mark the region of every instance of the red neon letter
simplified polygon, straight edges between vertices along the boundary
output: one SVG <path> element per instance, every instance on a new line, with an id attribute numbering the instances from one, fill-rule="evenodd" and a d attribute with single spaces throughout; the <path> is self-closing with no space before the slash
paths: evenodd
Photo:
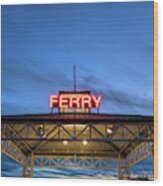
<path id="1" fill-rule="evenodd" d="M 67 96 L 65 96 L 63 95 L 59 97 L 59 108 L 68 108 L 68 100 Z"/>
<path id="2" fill-rule="evenodd" d="M 97 96 L 97 97 L 93 95 L 92 94 L 92 98 L 95 104 L 95 107 L 98 108 L 100 107 L 101 96 Z"/>
<path id="3" fill-rule="evenodd" d="M 69 107 L 72 108 L 80 108 L 80 97 L 77 95 L 76 95 L 70 98 L 70 100 Z"/>
<path id="4" fill-rule="evenodd" d="M 91 108 L 92 107 L 91 102 L 91 97 L 88 95 L 84 95 L 86 96 L 82 96 L 81 100 L 82 98 L 81 105 L 82 103 L 82 108 Z"/>
<path id="5" fill-rule="evenodd" d="M 58 96 L 53 95 L 51 96 L 50 97 L 50 108 L 52 108 L 58 106 Z"/>

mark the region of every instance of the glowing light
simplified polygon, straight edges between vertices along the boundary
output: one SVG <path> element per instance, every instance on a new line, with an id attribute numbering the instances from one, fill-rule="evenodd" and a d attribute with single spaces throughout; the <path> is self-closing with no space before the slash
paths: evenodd
<path id="1" fill-rule="evenodd" d="M 74 108 L 84 108 L 82 109 L 89 108 L 94 108 L 92 107 L 98 108 L 100 107 L 101 97 L 101 96 L 90 95 L 80 94 L 75 94 L 71 93 L 73 94 L 67 94 L 51 95 L 50 98 L 50 108 L 52 108 L 56 107 L 61 109 Z"/>
<path id="2" fill-rule="evenodd" d="M 63 141 L 63 144 L 66 145 L 68 144 L 68 141 L 64 140 L 66 141 Z"/>
<path id="3" fill-rule="evenodd" d="M 107 128 L 107 132 L 108 134 L 112 134 L 113 131 L 111 130 L 113 129 Z"/>
<path id="4" fill-rule="evenodd" d="M 77 128 L 83 128 L 87 126 L 83 124 L 74 124 L 76 125 L 72 124 L 67 124 L 63 127 L 68 128 L 70 128 L 68 127 L 73 128 L 75 126 Z"/>
<path id="5" fill-rule="evenodd" d="M 58 105 L 58 96 L 57 95 L 53 95 L 51 96 L 50 97 L 50 108 L 57 107 Z"/>
<path id="6" fill-rule="evenodd" d="M 81 143 L 83 143 L 83 145 L 87 145 L 88 143 L 89 142 L 85 140 Z"/>
<path id="7" fill-rule="evenodd" d="M 91 96 L 87 95 L 83 95 L 85 96 L 82 96 L 81 101 L 81 108 L 91 108 L 92 107 L 91 100 Z"/>
<path id="8" fill-rule="evenodd" d="M 43 137 L 45 135 L 44 132 L 44 127 L 41 123 L 38 128 L 38 134 Z"/>
<path id="9" fill-rule="evenodd" d="M 101 96 L 97 96 L 97 97 L 93 95 L 92 94 L 92 98 L 94 102 L 96 108 L 99 108 L 100 106 Z"/>

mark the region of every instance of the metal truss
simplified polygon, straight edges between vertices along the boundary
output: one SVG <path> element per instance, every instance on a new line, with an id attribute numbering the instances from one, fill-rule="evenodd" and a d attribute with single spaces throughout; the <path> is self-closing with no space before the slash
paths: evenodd
<path id="1" fill-rule="evenodd" d="M 49 157 L 41 156 L 37 155 L 39 156 L 35 156 L 34 161 L 34 166 L 37 167 L 41 167 L 58 168 L 70 168 L 72 167 L 77 168 L 81 167 L 79 168 L 117 168 L 117 160 L 114 158 L 99 158 L 75 156 L 63 156 Z"/>
<path id="2" fill-rule="evenodd" d="M 116 125 L 111 128 L 112 132 L 113 133 L 109 135 L 107 131 L 107 124 L 103 124 L 103 128 L 105 128 L 105 130 L 101 130 L 100 125 L 96 124 L 84 124 L 80 125 L 83 127 L 78 127 L 78 124 L 73 124 L 72 127 L 66 127 L 69 125 L 59 124 L 54 124 L 53 126 L 49 125 L 48 128 L 46 124 L 41 124 L 36 125 L 30 124 L 14 124 L 14 126 L 11 122 L 11 124 L 2 124 L 3 128 L 2 129 L 4 134 L 9 134 L 4 136 L 6 136 L 5 138 L 2 134 L 2 140 L 21 141 L 55 141 L 61 141 L 65 140 L 70 141 L 81 141 L 83 140 L 83 136 L 84 134 L 84 139 L 87 140 L 97 142 L 153 142 L 153 138 L 152 136 L 148 134 L 149 128 L 152 128 L 152 126 L 149 127 L 149 123 L 143 125 L 143 127 L 139 126 L 139 130 L 136 133 L 132 131 L 133 129 L 130 124 Z M 16 133 L 13 132 L 14 128 L 18 128 L 20 129 L 14 132 Z M 115 133 L 118 133 L 118 138 L 116 137 Z M 136 125 L 135 127 L 134 131 L 135 129 L 136 131 Z M 22 137 L 21 136 L 20 138 L 21 134 L 23 134 Z"/>
<path id="3" fill-rule="evenodd" d="M 22 176 L 25 177 L 32 177 L 33 175 L 33 162 L 32 164 L 33 158 L 33 157 L 32 153 L 30 157 L 26 156 L 24 152 L 21 149 L 22 144 L 20 142 L 16 144 L 12 141 L 6 141 L 2 140 L 1 143 L 1 147 L 2 153 L 3 153 L 9 157 L 14 160 L 21 165 L 22 165 Z"/>
<path id="4" fill-rule="evenodd" d="M 3 153 L 17 162 L 22 165 L 25 165 L 27 160 L 27 158 L 24 153 L 20 150 L 19 146 L 15 145 L 12 141 L 6 141 L 2 140 L 1 142 L 1 146 L 2 152 Z"/>
<path id="5" fill-rule="evenodd" d="M 148 158 L 148 157 L 153 155 L 153 143 L 141 143 L 132 150 L 131 151 L 127 156 L 127 158 L 126 158 L 128 166 L 131 167 L 135 165 L 141 161 L 146 158 Z"/>
<path id="6" fill-rule="evenodd" d="M 118 175 L 119 179 L 129 178 L 130 174 L 129 168 L 130 170 L 130 168 L 144 159 L 152 155 L 152 149 L 153 151 L 152 144 L 150 143 L 142 143 L 137 146 L 128 154 L 126 158 L 121 158 L 121 154 L 118 154 L 117 158 L 88 157 L 76 156 L 77 155 L 71 156 L 65 156 L 57 155 L 59 156 L 41 155 L 34 155 L 33 153 L 27 158 L 21 151 L 13 142 L 9 141 L 2 141 L 2 152 L 8 156 L 16 161 L 23 166 L 22 176 L 25 177 L 32 177 L 33 175 L 34 167 L 38 167 L 59 168 L 67 168 L 74 167 L 79 168 L 77 167 L 84 168 L 104 168 L 108 169 L 111 168 L 118 169 Z"/>
<path id="7" fill-rule="evenodd" d="M 97 124 L 90 123 L 84 124 L 76 124 L 78 123 L 70 124 L 54 123 L 53 125 L 50 123 L 31 123 L 2 122 L 2 152 L 22 165 L 23 169 L 22 173 L 23 177 L 33 177 L 34 167 L 62 168 L 64 167 L 68 168 L 72 167 L 93 168 L 114 168 L 118 170 L 118 179 L 128 178 L 130 175 L 130 168 L 144 159 L 152 155 L 153 155 L 153 123 L 149 122 L 143 123 L 143 125 L 132 123 L 106 124 L 107 123 Z M 71 151 L 71 155 L 65 151 L 63 154 L 60 152 L 44 152 L 44 148 L 48 142 L 61 142 L 65 140 L 75 142 L 86 140 L 92 142 L 103 142 L 108 143 L 114 148 L 108 149 L 107 154 L 103 152 L 93 155 L 91 151 L 85 151 L 82 153 L 77 151 L 75 152 Z M 112 131 L 108 134 L 108 127 Z M 110 151 L 114 151 L 114 157 L 112 152 Z M 112 154 L 109 158 L 109 153 Z"/>
<path id="8" fill-rule="evenodd" d="M 38 167 L 57 168 L 93 168 L 112 169 L 117 169 L 118 171 L 118 178 L 121 179 L 128 179 L 130 175 L 129 168 L 128 168 L 126 159 L 123 158 L 121 159 L 120 153 L 117 157 L 118 158 L 111 158 L 93 157 L 89 157 L 75 156 L 77 155 L 71 156 L 54 156 L 36 155 L 34 156 L 33 165 L 34 167 Z M 31 161 L 32 160 L 28 161 L 31 162 Z"/>

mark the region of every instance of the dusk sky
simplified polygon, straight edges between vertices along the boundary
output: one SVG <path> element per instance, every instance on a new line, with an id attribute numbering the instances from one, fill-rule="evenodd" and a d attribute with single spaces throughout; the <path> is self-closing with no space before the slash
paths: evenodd
<path id="1" fill-rule="evenodd" d="M 133 3 L 106 3 L 84 4 L 23 5 L 2 6 L 2 115 L 15 114 L 49 113 L 49 95 L 56 94 L 61 90 L 73 90 L 73 65 L 75 64 L 77 68 L 77 90 L 90 90 L 93 94 L 102 94 L 102 100 L 100 112 L 104 113 L 125 114 L 132 114 L 153 115 L 153 28 L 153 2 L 141 2 Z"/>

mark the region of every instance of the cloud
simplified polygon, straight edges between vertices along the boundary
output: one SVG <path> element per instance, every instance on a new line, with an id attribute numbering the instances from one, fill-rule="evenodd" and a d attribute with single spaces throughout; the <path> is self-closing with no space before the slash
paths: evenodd
<path id="1" fill-rule="evenodd" d="M 92 93 L 102 95 L 102 99 L 103 103 L 107 103 L 108 102 L 118 109 L 121 110 L 125 111 L 128 109 L 132 110 L 133 113 L 141 112 L 138 114 L 142 114 L 141 111 L 143 110 L 145 111 L 143 112 L 148 111 L 151 113 L 153 113 L 153 92 L 144 92 L 146 93 L 140 95 L 134 92 L 129 92 L 124 89 L 122 88 L 124 87 L 119 87 L 119 90 L 117 87 L 113 87 L 113 85 L 109 85 L 104 82 L 106 81 L 102 81 L 102 79 L 92 74 L 87 76 L 85 76 L 82 80 L 81 78 L 78 86 L 83 90 L 90 90 Z"/>

